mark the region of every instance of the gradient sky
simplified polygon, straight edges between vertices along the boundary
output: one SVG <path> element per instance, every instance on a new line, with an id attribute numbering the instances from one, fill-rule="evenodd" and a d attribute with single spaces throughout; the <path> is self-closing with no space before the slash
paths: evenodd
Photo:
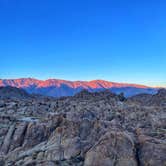
<path id="1" fill-rule="evenodd" d="M 0 0 L 0 78 L 35 77 L 40 79 L 57 78 L 72 80 L 83 80 L 102 79 L 119 82 L 141 83 L 142 84 L 166 86 L 166 0 L 73 0 Z"/>

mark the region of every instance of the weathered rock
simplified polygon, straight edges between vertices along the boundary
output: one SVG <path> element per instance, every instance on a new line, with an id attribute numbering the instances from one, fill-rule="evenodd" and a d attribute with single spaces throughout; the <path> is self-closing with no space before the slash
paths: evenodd
<path id="1" fill-rule="evenodd" d="M 10 144 L 10 149 L 11 151 L 20 146 L 21 146 L 24 140 L 25 132 L 26 134 L 26 129 L 28 124 L 25 122 L 18 124 L 16 127 L 15 131 L 13 135 L 13 137 Z"/>
<path id="2" fill-rule="evenodd" d="M 139 160 L 141 165 L 150 166 L 154 166 L 158 165 L 161 166 L 165 166 L 166 164 L 166 141 L 163 141 L 149 137 L 144 135 L 141 135 L 138 137 L 139 141 Z"/>
<path id="3" fill-rule="evenodd" d="M 41 124 L 37 123 L 37 124 L 32 122 L 32 123 L 29 124 L 27 128 L 27 130 L 24 141 L 23 146 L 26 147 L 33 147 L 33 146 L 38 144 L 44 141 L 48 138 L 48 134 L 46 128 L 47 127 L 43 124 Z"/>
<path id="4" fill-rule="evenodd" d="M 3 154 L 7 154 L 11 143 L 12 138 L 15 128 L 15 124 L 14 124 L 11 126 L 10 127 L 6 136 L 4 139 L 4 141 L 1 148 L 1 153 Z"/>
<path id="5" fill-rule="evenodd" d="M 122 166 L 137 166 L 137 162 L 135 156 L 135 149 L 134 142 L 130 136 L 124 132 L 118 132 L 114 131 L 112 132 L 108 132 L 95 144 L 93 148 L 92 148 L 86 153 L 84 166 L 115 166 L 113 165 Z"/>

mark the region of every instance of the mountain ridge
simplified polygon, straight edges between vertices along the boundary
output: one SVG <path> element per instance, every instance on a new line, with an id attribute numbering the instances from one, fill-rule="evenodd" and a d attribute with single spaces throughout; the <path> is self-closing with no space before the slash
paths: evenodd
<path id="1" fill-rule="evenodd" d="M 142 85 L 138 84 L 124 83 L 120 83 L 102 80 L 100 79 L 88 81 L 71 81 L 59 79 L 53 79 L 41 80 L 33 78 L 19 78 L 17 79 L 0 79 L 0 86 L 11 86 L 24 89 L 25 90 L 30 93 L 37 93 L 42 95 L 58 97 L 65 96 L 71 96 L 81 91 L 81 90 L 85 89 L 91 92 L 99 91 L 107 89 L 111 90 L 115 93 L 119 93 L 123 92 L 126 96 L 131 96 L 137 94 L 144 93 L 148 93 L 152 94 L 156 93 L 156 89 L 149 86 Z"/>
<path id="2" fill-rule="evenodd" d="M 122 87 L 123 85 L 124 87 L 131 86 L 145 88 L 152 88 L 152 87 L 144 85 L 132 83 L 126 83 L 116 82 L 108 81 L 100 79 L 97 79 L 88 81 L 84 81 L 80 80 L 72 81 L 67 80 L 59 79 L 52 78 L 43 80 L 34 78 L 17 78 L 15 79 L 0 79 L 0 85 L 3 86 L 3 84 L 7 83 L 7 84 L 12 82 L 16 84 L 14 85 L 17 86 L 16 82 L 17 83 L 25 82 L 27 83 L 31 81 L 33 84 L 37 84 L 41 85 L 43 83 L 49 83 L 44 85 L 48 86 L 50 82 L 51 83 L 65 83 L 78 84 L 76 85 L 81 84 L 87 84 L 92 86 L 94 84 L 109 84 L 109 86 L 110 88 L 112 83 L 112 87 L 118 86 Z"/>

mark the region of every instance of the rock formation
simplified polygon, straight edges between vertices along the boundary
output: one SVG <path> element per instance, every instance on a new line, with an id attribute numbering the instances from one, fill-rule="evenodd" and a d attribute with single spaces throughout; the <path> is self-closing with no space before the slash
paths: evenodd
<path id="1" fill-rule="evenodd" d="M 126 100 L 122 94 L 116 95 L 108 91 L 91 93 L 87 91 L 83 91 L 72 97 L 65 97 L 57 99 L 53 98 L 35 97 L 30 97 L 22 98 L 18 97 L 12 98 L 9 97 L 0 99 L 0 166 L 71 166 L 157 166 L 166 166 L 166 90 L 160 90 L 156 95 L 145 95 L 135 96 Z"/>

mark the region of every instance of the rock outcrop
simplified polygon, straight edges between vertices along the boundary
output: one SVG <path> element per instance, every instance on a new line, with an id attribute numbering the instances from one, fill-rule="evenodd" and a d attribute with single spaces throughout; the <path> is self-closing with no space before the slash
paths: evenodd
<path id="1" fill-rule="evenodd" d="M 161 90 L 155 95 L 148 95 L 136 96 L 126 100 L 122 94 L 116 95 L 108 91 L 91 93 L 86 90 L 72 97 L 64 97 L 59 99 L 49 98 L 28 98 L 24 99 L 18 98 L 1 98 L 0 103 L 0 166 L 47 166 L 45 165 L 54 166 L 113 166 L 166 166 L 166 109 L 165 105 L 165 90 Z M 141 97 L 145 98 L 142 101 Z"/>

